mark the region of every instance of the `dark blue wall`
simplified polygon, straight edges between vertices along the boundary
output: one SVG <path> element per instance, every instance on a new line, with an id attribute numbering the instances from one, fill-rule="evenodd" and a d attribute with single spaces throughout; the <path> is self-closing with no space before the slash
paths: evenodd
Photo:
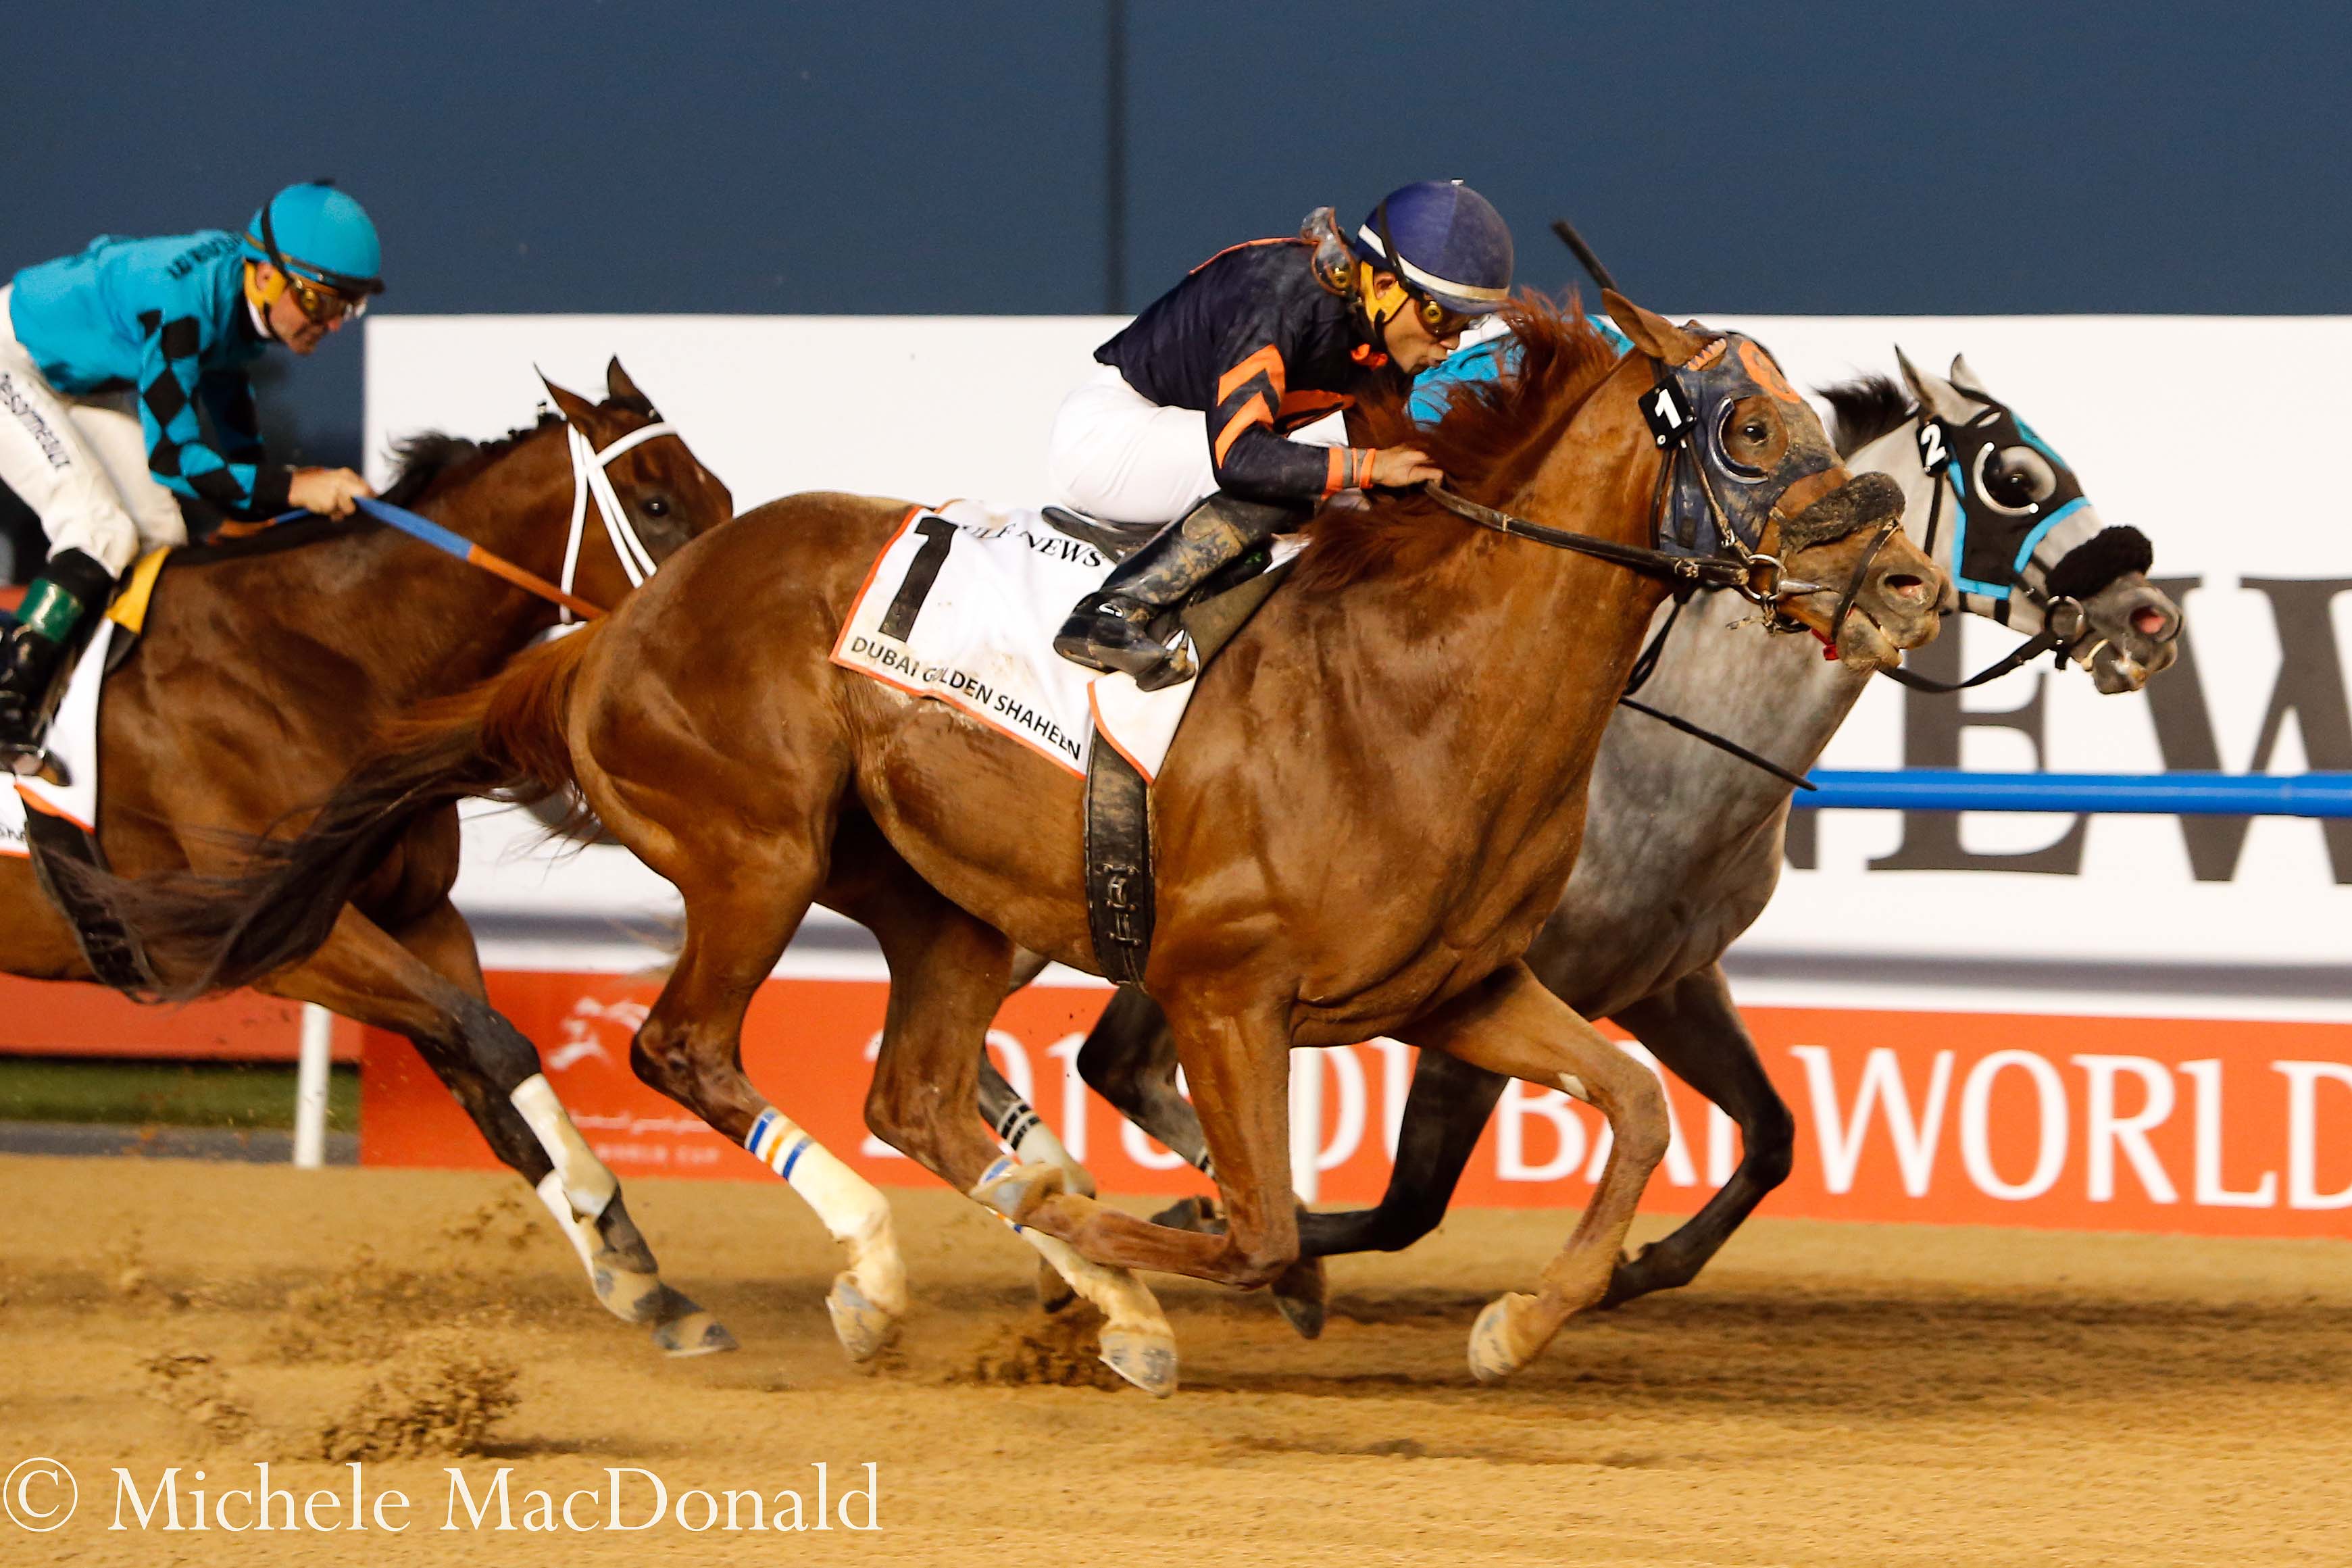
<path id="1" fill-rule="evenodd" d="M 2340 5 L 1776 5 L 1130 3 L 1127 305 L 1135 307 L 1230 239 L 1287 230 L 1308 205 L 1335 201 L 1351 220 L 1391 183 L 1432 175 L 1465 176 L 1495 198 L 1517 230 L 1526 281 L 1559 287 L 1573 275 L 1544 224 L 1570 214 L 1636 294 L 1683 308 L 1778 311 L 2341 311 L 2352 308 L 2352 214 L 2339 193 L 2352 152 L 2341 74 L 2352 49 L 2352 10 Z M 4 29 L 14 112 L 0 168 L 0 270 L 78 247 L 93 235 L 237 225 L 277 183 L 331 173 L 368 204 L 385 231 L 390 311 L 1074 312 L 1105 308 L 1105 0 L 803 5 L 458 3 L 145 5 L 16 6 Z M 317 459 L 356 455 L 357 341 L 336 341 L 268 390 L 274 422 Z"/>

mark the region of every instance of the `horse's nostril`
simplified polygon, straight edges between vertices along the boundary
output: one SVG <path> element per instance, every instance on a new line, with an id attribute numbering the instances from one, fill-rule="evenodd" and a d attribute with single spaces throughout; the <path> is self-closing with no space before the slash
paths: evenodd
<path id="1" fill-rule="evenodd" d="M 2168 619 L 2162 611 L 2153 606 L 2143 606 L 2132 614 L 2131 624 L 2137 632 L 2153 640 L 2161 638 L 2168 632 Z"/>
<path id="2" fill-rule="evenodd" d="M 1889 572 L 1882 580 L 1885 591 L 1897 598 L 1913 601 L 1924 600 L 1927 594 L 1927 583 L 1917 575 L 1906 572 Z"/>

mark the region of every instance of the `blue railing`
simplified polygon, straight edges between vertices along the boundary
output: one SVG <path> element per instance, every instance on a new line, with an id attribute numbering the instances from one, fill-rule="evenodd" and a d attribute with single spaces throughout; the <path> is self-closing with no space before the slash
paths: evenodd
<path id="1" fill-rule="evenodd" d="M 2263 815 L 2352 819 L 2352 772 L 2315 772 L 2298 775 L 2239 775 L 2178 771 L 2157 774 L 1996 773 L 1936 768 L 1911 768 L 1893 771 L 1818 770 L 1810 776 L 1817 789 L 1795 793 L 1794 804 L 1801 809 L 1885 809 L 2201 815 Z"/>

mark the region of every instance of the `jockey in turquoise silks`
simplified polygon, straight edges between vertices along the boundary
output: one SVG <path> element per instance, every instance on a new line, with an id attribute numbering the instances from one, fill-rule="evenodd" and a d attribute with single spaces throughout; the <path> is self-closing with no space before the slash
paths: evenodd
<path id="1" fill-rule="evenodd" d="M 246 371 L 274 342 L 306 356 L 382 290 L 379 236 L 359 203 L 326 183 L 304 183 L 277 193 L 240 235 L 217 230 L 142 240 L 101 235 L 79 254 L 24 268 L 0 291 L 0 477 L 39 517 L 52 549 L 47 566 L 29 586 L 0 660 L 0 760 L 19 772 L 39 768 L 39 719 L 50 682 L 78 624 L 109 601 L 117 580 L 144 549 L 187 541 L 178 497 L 200 498 L 236 518 L 263 518 L 294 507 L 341 517 L 372 489 L 351 469 L 289 469 L 267 459 Z"/>

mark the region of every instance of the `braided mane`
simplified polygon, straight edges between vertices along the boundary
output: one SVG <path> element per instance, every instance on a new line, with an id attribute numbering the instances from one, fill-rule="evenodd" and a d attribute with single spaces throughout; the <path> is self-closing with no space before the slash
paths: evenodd
<path id="1" fill-rule="evenodd" d="M 1446 413 L 1435 425 L 1416 425 L 1403 402 L 1391 400 L 1364 406 L 1369 439 L 1374 446 L 1416 445 L 1447 474 L 1453 489 L 1491 505 L 1505 502 L 1531 478 L 1578 411 L 1615 366 L 1618 351 L 1586 319 L 1575 295 L 1559 304 L 1530 292 L 1516 298 L 1501 313 L 1516 340 L 1516 361 L 1493 380 L 1457 382 L 1448 390 Z M 1334 590 L 1371 575 L 1413 576 L 1427 572 L 1479 535 L 1418 491 L 1372 494 L 1367 507 L 1326 507 L 1309 523 L 1310 546 L 1300 558 L 1292 581 L 1307 590 Z"/>

